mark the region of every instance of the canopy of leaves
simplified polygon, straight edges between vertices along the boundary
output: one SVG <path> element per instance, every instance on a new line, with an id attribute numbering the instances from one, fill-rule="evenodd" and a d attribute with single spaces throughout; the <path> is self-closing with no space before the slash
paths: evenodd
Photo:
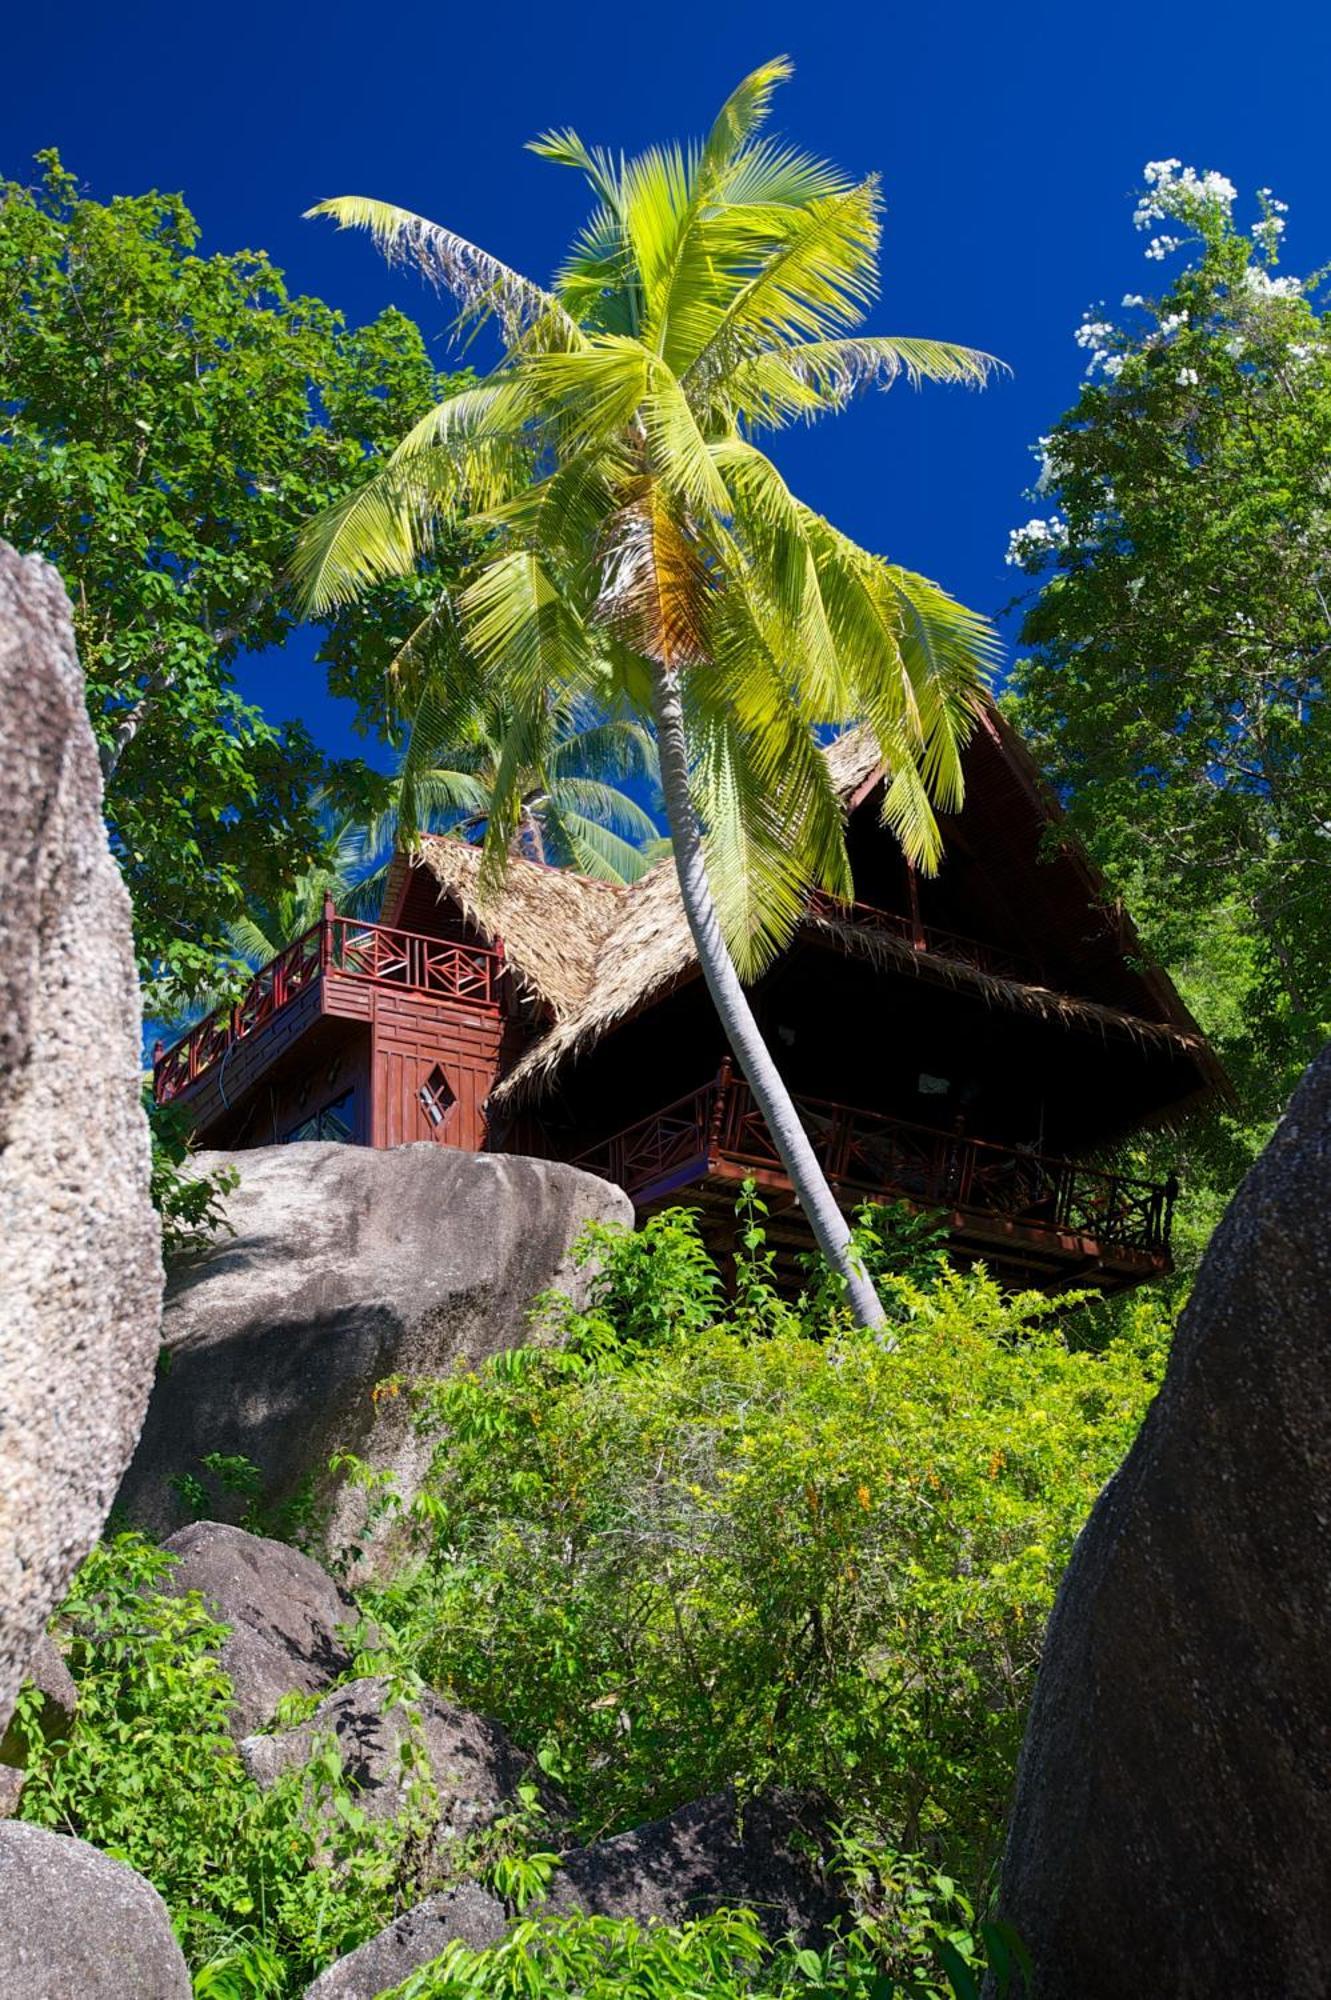
<path id="1" fill-rule="evenodd" d="M 394 311 L 353 332 L 319 300 L 292 298 L 262 252 L 199 256 L 197 225 L 180 197 L 155 193 L 100 203 L 84 197 L 55 154 L 45 154 L 40 185 L 0 184 L 0 535 L 55 562 L 71 595 L 92 720 L 103 752 L 111 842 L 133 894 L 141 966 L 147 978 L 185 997 L 209 978 L 223 921 L 241 914 L 247 891 L 272 896 L 311 853 L 310 791 L 320 760 L 300 726 L 275 727 L 237 694 L 229 669 L 241 654 L 279 645 L 294 627 L 295 606 L 279 585 L 299 523 L 363 476 L 363 466 L 437 401 L 443 387 L 412 324 Z M 382 667 L 410 626 L 414 584 L 344 614 L 325 634 L 338 686 L 382 689 Z M 353 765 L 336 774 L 351 798 L 373 797 L 367 774 Z"/>
<path id="2" fill-rule="evenodd" d="M 461 522 L 482 539 L 462 589 L 440 600 L 397 658 L 400 683 L 433 682 L 445 737 L 478 702 L 501 704 L 511 718 L 486 835 L 492 879 L 503 869 L 520 810 L 520 785 L 551 698 L 648 712 L 659 675 L 685 678 L 693 793 L 709 839 L 709 875 L 729 943 L 742 971 L 754 971 L 792 932 L 811 884 L 849 892 L 840 810 L 817 747 L 821 728 L 867 718 L 895 770 L 886 815 L 915 859 L 930 867 L 940 851 L 933 809 L 960 800 L 960 752 L 983 687 L 991 631 L 933 584 L 860 548 L 793 495 L 756 435 L 840 410 L 859 389 L 903 378 L 981 384 L 994 367 L 988 356 L 946 343 L 862 331 L 877 285 L 880 191 L 763 133 L 773 94 L 790 67 L 778 60 L 753 73 L 727 101 L 705 142 L 616 160 L 567 131 L 545 134 L 534 150 L 586 177 L 594 209 L 548 290 L 439 225 L 385 202 L 350 196 L 319 205 L 341 225 L 367 227 L 389 257 L 410 262 L 461 299 L 464 321 L 495 318 L 506 349 L 500 366 L 473 389 L 443 404 L 403 438 L 387 467 L 309 527 L 297 566 L 306 601 L 319 610 L 406 574 Z"/>
<path id="3" fill-rule="evenodd" d="M 1331 325 L 1313 303 L 1319 281 L 1273 275 L 1283 223 L 1282 206 L 1263 194 L 1259 221 L 1245 234 L 1231 217 L 1235 190 L 1218 174 L 1199 176 L 1171 161 L 1153 165 L 1137 220 L 1177 232 L 1152 239 L 1153 263 L 1191 251 L 1160 298 L 1124 300 L 1124 320 L 1093 319 L 1080 332 L 1092 362 L 1079 400 L 1043 442 L 1042 517 L 1013 535 L 1012 558 L 1042 583 L 1023 627 L 1028 654 L 1016 667 L 1014 712 L 1067 801 L 1076 827 L 1130 905 L 1153 951 L 1175 970 L 1238 1082 L 1247 1121 L 1258 1128 L 1280 1108 L 1292 1080 L 1331 1027 L 1331 717 L 1324 686 L 1331 649 Z M 1230 1188 L 1252 1137 L 1233 1132 L 1208 1169 Z"/>

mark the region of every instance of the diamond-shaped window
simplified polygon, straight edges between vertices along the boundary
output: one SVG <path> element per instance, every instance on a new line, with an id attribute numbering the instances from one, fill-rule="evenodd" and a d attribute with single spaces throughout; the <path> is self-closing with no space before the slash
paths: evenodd
<path id="1" fill-rule="evenodd" d="M 456 1100 L 456 1096 L 442 1067 L 436 1064 L 418 1094 L 426 1118 L 432 1127 L 438 1128 L 444 1123 Z"/>

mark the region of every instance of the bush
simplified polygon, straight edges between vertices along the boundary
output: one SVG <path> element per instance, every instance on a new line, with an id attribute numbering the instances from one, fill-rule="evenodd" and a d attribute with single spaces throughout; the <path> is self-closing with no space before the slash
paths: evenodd
<path id="1" fill-rule="evenodd" d="M 83 1838 L 143 1873 L 161 1892 L 196 1978 L 196 1993 L 214 2000 L 299 1993 L 322 1965 L 389 1923 L 411 1895 L 412 1820 L 393 1826 L 370 1821 L 356 1804 L 334 1750 L 323 1744 L 303 1771 L 288 1773 L 266 1794 L 248 1777 L 226 1728 L 232 1689 L 216 1658 L 227 1629 L 213 1621 L 199 1595 L 167 1596 L 160 1587 L 173 1559 L 136 1535 L 123 1534 L 97 1547 L 83 1563 L 57 1625 L 80 1697 L 69 1741 L 47 1742 L 36 1725 L 40 1697 L 25 1689 L 16 1715 L 27 1746 L 28 1775 L 19 1808 L 23 1819 Z"/>
<path id="2" fill-rule="evenodd" d="M 729 1318 L 719 1318 L 713 1277 L 689 1215 L 677 1211 L 622 1239 L 596 1232 L 603 1268 L 587 1314 L 562 1307 L 552 1321 L 563 1345 L 528 1347 L 415 1391 L 417 1426 L 435 1446 L 428 1476 L 412 1509 L 417 1561 L 369 1604 L 396 1648 L 430 1683 L 503 1720 L 521 1742 L 542 1744 L 586 1834 L 643 1820 L 730 1782 L 744 1790 L 774 1782 L 821 1792 L 848 1823 L 900 1851 L 943 1855 L 979 1884 L 995 1856 L 1046 1613 L 1077 1528 L 1134 1434 L 1155 1386 L 1159 1329 L 1144 1324 L 1096 1354 L 1072 1350 L 1046 1298 L 1005 1299 L 982 1274 L 893 1280 L 896 1346 L 852 1330 L 843 1313 L 784 1308 L 751 1269 Z"/>

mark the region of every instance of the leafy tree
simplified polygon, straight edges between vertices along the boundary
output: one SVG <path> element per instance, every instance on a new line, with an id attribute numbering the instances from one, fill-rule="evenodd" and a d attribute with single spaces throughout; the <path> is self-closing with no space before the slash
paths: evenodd
<path id="1" fill-rule="evenodd" d="M 300 726 L 275 727 L 239 696 L 230 671 L 241 654 L 279 645 L 296 622 L 290 595 L 277 587 L 298 523 L 357 480 L 365 463 L 438 399 L 442 388 L 414 326 L 394 311 L 355 332 L 319 300 L 292 298 L 262 252 L 199 256 L 197 224 L 180 196 L 155 193 L 98 203 L 83 196 L 55 153 L 42 154 L 38 186 L 0 185 L 0 535 L 55 562 L 69 590 L 103 767 L 110 838 L 134 899 L 139 954 L 152 1008 L 165 993 L 188 997 L 211 978 L 224 920 L 241 915 L 248 894 L 270 899 L 314 853 L 316 828 L 310 798 L 321 760 Z M 346 656 L 357 650 L 376 676 L 404 630 L 418 582 L 384 595 L 325 629 L 339 683 L 356 691 Z M 369 773 L 351 763 L 333 774 L 350 803 L 374 803 Z"/>
<path id="2" fill-rule="evenodd" d="M 1042 583 L 1022 630 L 1029 652 L 1016 669 L 1014 713 L 1068 802 L 1075 826 L 1131 905 L 1153 950 L 1176 970 L 1236 1076 L 1249 1129 L 1217 1134 L 1208 1170 L 1228 1192 L 1261 1123 L 1277 1113 L 1294 1078 L 1331 1027 L 1331 713 L 1325 697 L 1331 619 L 1331 327 L 1313 303 L 1320 280 L 1274 274 L 1285 212 L 1266 190 L 1252 229 L 1237 226 L 1230 182 L 1165 161 L 1149 165 L 1135 220 L 1153 233 L 1146 255 L 1155 264 L 1186 254 L 1159 298 L 1126 297 L 1122 316 L 1091 315 L 1078 335 L 1091 360 L 1079 400 L 1042 442 L 1041 516 L 1013 534 L 1009 558 Z"/>
<path id="3" fill-rule="evenodd" d="M 433 678 L 444 735 L 480 704 L 498 699 L 511 714 L 487 834 L 491 880 L 501 874 L 521 808 L 518 778 L 545 726 L 551 692 L 654 718 L 680 892 L 708 987 L 822 1248 L 866 1322 L 882 1319 L 871 1282 L 849 1253 L 849 1234 L 740 985 L 795 929 L 810 885 L 850 894 L 840 809 L 817 745 L 820 728 L 867 717 L 894 769 L 885 815 L 917 863 L 933 866 L 940 846 L 932 807 L 961 801 L 960 753 L 983 688 L 991 631 L 931 583 L 862 549 L 796 498 L 753 436 L 841 409 L 858 388 L 898 378 L 983 383 L 993 363 L 968 348 L 856 332 L 876 291 L 879 191 L 760 133 L 775 88 L 790 72 L 780 60 L 755 71 L 727 101 L 703 146 L 662 146 L 620 163 L 566 131 L 547 134 L 534 150 L 586 175 L 597 206 L 550 291 L 528 280 L 445 228 L 387 203 L 349 196 L 319 206 L 342 225 L 367 226 L 389 256 L 412 261 L 460 298 L 466 320 L 496 319 L 505 345 L 502 363 L 474 389 L 440 406 L 403 439 L 386 470 L 316 521 L 304 537 L 297 571 L 316 611 L 347 602 L 382 579 L 410 574 L 441 528 L 467 520 L 485 537 L 462 590 L 443 594 L 399 656 L 399 673 Z"/>

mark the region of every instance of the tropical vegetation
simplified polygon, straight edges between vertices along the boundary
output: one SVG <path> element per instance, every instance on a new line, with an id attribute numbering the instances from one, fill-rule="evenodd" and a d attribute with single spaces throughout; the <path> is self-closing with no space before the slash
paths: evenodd
<path id="1" fill-rule="evenodd" d="M 449 1871 L 489 1883 L 524 1921 L 494 1955 L 457 1950 L 406 1988 L 415 2000 L 477 1993 L 578 1994 L 886 1996 L 972 1993 L 982 1958 L 1008 1947 L 984 1926 L 1011 1772 L 1050 1600 L 1074 1534 L 1142 1417 L 1162 1365 L 1168 1326 L 1145 1307 L 1097 1352 L 1077 1346 L 1078 1305 L 1002 1296 L 984 1276 L 959 1277 L 918 1230 L 865 1216 L 859 1245 L 892 1317 L 893 1344 L 859 1330 L 835 1290 L 815 1284 L 797 1306 L 775 1293 L 759 1204 L 747 1198 L 739 1285 L 728 1299 L 687 1211 L 660 1216 L 636 1234 L 600 1227 L 580 1247 L 599 1267 L 585 1308 L 553 1295 L 538 1305 L 533 1346 L 407 1389 L 429 1470 L 405 1511 L 381 1476 L 360 1470 L 369 1506 L 399 1511 L 397 1574 L 358 1591 L 362 1613 L 350 1674 L 389 1673 L 406 1692 L 423 1682 L 504 1722 L 556 1783 L 571 1817 L 558 1831 L 531 1801 L 498 1836 L 458 1849 Z M 437 1886 L 415 1837 L 430 1805 L 423 1791 L 396 1825 L 368 1821 L 330 1743 L 268 1793 L 249 1781 L 228 1737 L 220 1629 L 197 1598 L 164 1590 L 170 1556 L 124 1534 L 90 1556 L 54 1628 L 80 1688 L 80 1708 L 67 1742 L 46 1742 L 25 1696 L 34 1745 L 23 1816 L 86 1837 L 142 1870 L 165 1896 L 203 1995 L 298 1995 L 313 1972 Z M 827 1953 L 771 1952 L 742 1914 L 674 1932 L 599 1921 L 550 1924 L 541 1907 L 553 1848 L 637 1824 L 726 1784 L 745 1798 L 772 1785 L 823 1801 L 856 1920 Z M 268 1533 L 282 1527 L 235 1464 L 217 1467 Z M 317 1547 L 317 1519 L 285 1521 Z"/>
<path id="2" fill-rule="evenodd" d="M 868 719 L 893 769 L 884 815 L 914 862 L 932 869 L 941 849 L 933 807 L 956 808 L 962 797 L 961 751 L 984 689 L 994 641 L 989 626 L 928 581 L 861 548 L 794 495 L 755 437 L 841 410 L 857 390 L 905 377 L 981 385 L 995 367 L 989 356 L 941 342 L 860 331 L 877 286 L 880 199 L 876 177 L 859 181 L 763 133 L 773 97 L 790 66 L 779 60 L 754 71 L 728 99 L 701 146 L 664 145 L 622 162 L 563 130 L 534 141 L 536 152 L 585 176 L 596 206 L 548 290 L 441 226 L 381 200 L 339 197 L 313 211 L 370 231 L 389 258 L 410 262 L 459 299 L 466 323 L 494 322 L 504 350 L 497 367 L 409 429 L 385 466 L 306 529 L 295 569 L 306 604 L 326 614 L 417 568 L 443 533 L 473 550 L 457 587 L 440 591 L 393 664 L 403 686 L 431 685 L 441 733 L 451 736 L 480 705 L 500 703 L 510 719 L 485 838 L 489 881 L 501 878 L 522 806 L 517 781 L 555 703 L 586 701 L 653 720 L 681 897 L 709 989 L 819 1242 L 866 1324 L 882 1320 L 872 1286 L 848 1252 L 848 1230 L 755 1022 L 742 986 L 793 933 L 811 887 L 851 896 L 840 807 L 818 745 L 827 727 Z"/>
<path id="3" fill-rule="evenodd" d="M 1285 205 L 1263 189 L 1246 229 L 1235 219 L 1236 189 L 1224 176 L 1167 160 L 1150 164 L 1136 214 L 1151 265 L 1174 273 L 1157 295 L 1128 294 L 1118 315 L 1090 314 L 1077 334 L 1089 362 L 1079 400 L 1040 443 L 1039 515 L 1014 533 L 1009 557 L 1040 585 L 1025 617 L 1011 710 L 1065 799 L 1075 827 L 1129 906 L 1151 952 L 1172 969 L 1217 1045 L 1237 1089 L 1233 1112 L 1192 1128 L 1185 1145 L 1194 1255 L 1306 1063 L 1331 1031 L 1331 926 L 1325 889 L 1331 821 L 1331 717 L 1325 686 L 1331 646 L 1331 323 L 1316 301 L 1324 279 L 1280 272 Z"/>
<path id="4" fill-rule="evenodd" d="M 238 693 L 233 672 L 242 655 L 282 645 L 301 617 L 282 572 L 297 528 L 310 511 L 356 485 L 364 466 L 437 401 L 444 388 L 412 323 L 392 310 L 355 332 L 319 300 L 289 297 L 280 274 L 262 254 L 198 255 L 198 224 L 180 196 L 153 193 L 96 203 L 50 152 L 37 187 L 0 182 L 0 536 L 52 559 L 69 590 L 93 725 L 101 750 L 111 846 L 130 890 L 148 1012 L 168 1016 L 214 982 L 226 922 L 242 917 L 250 899 L 276 897 L 318 847 L 317 790 L 335 790 L 348 810 L 368 809 L 378 796 L 372 773 L 355 759 L 329 767 L 300 723 L 275 725 Z M 337 675 L 350 655 L 383 686 L 384 624 L 402 623 L 404 601 L 428 587 L 422 578 L 323 621 L 323 641 Z"/>

